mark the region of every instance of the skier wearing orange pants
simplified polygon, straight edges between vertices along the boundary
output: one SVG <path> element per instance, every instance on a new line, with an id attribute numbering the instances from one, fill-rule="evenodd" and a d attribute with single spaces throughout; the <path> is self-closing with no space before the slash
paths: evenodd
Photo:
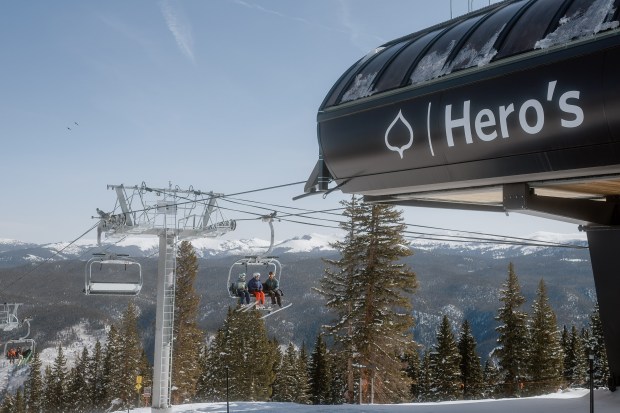
<path id="1" fill-rule="evenodd" d="M 247 285 L 248 291 L 256 297 L 257 303 L 257 307 L 264 306 L 265 302 L 265 295 L 263 291 L 263 287 L 260 281 L 260 273 L 255 272 L 252 279 L 249 280 Z"/>

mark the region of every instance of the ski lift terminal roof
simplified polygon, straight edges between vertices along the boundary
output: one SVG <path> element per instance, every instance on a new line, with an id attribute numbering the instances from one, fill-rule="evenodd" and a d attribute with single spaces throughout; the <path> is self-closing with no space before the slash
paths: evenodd
<path id="1" fill-rule="evenodd" d="M 328 182 L 334 181 L 342 192 L 364 194 L 367 201 L 423 206 L 502 211 L 510 209 L 505 197 L 522 197 L 533 191 L 540 195 L 576 199 L 601 199 L 620 194 L 620 94 L 620 78 L 616 75 L 620 62 L 619 0 L 507 0 L 384 44 L 354 63 L 332 87 L 320 107 L 318 117 L 319 160 L 305 187 L 305 193 L 326 191 Z M 511 191 L 510 184 L 528 185 Z"/>

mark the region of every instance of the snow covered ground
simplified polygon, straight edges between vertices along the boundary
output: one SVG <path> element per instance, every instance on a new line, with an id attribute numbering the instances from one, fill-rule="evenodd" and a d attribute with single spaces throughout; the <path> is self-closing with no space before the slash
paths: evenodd
<path id="1" fill-rule="evenodd" d="M 330 406 L 310 406 L 287 403 L 241 402 L 231 402 L 227 408 L 226 403 L 208 403 L 173 406 L 172 413 L 200 413 L 204 412 L 213 413 L 237 412 L 316 413 L 403 413 L 407 412 L 424 413 L 585 413 L 589 412 L 589 391 L 585 389 L 577 389 L 569 391 L 537 397 L 514 399 L 488 400 L 432 403 L 415 403 L 392 405 L 352 405 Z M 594 396 L 594 412 L 599 413 L 620 413 L 620 391 L 612 392 L 605 390 L 596 390 Z M 149 413 L 151 408 L 139 408 L 129 410 L 133 413 Z"/>

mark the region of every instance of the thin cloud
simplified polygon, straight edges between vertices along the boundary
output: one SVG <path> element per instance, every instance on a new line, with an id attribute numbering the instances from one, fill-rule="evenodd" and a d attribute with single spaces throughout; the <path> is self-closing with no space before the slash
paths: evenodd
<path id="1" fill-rule="evenodd" d="M 300 22 L 306 24 L 311 24 L 311 22 L 306 19 L 299 17 L 287 15 L 276 10 L 266 8 L 260 5 L 254 3 L 250 3 L 242 0 L 233 0 L 233 2 L 244 7 L 257 10 L 261 12 L 274 15 L 282 18 Z"/>
<path id="2" fill-rule="evenodd" d="M 162 13 L 166 22 L 168 28 L 172 33 L 179 48 L 183 54 L 194 63 L 193 40 L 190 24 L 186 20 L 182 14 L 177 9 L 173 8 L 170 1 L 165 0 L 160 3 Z"/>
<path id="3" fill-rule="evenodd" d="M 231 2 L 240 6 L 250 9 L 255 10 L 259 12 L 276 16 L 283 19 L 295 21 L 313 27 L 317 27 L 324 30 L 332 31 L 340 33 L 346 33 L 344 30 L 332 27 L 327 26 L 316 22 L 314 22 L 302 17 L 288 15 L 279 11 L 273 9 L 269 9 L 255 3 L 242 0 L 228 0 Z"/>
<path id="4" fill-rule="evenodd" d="M 353 19 L 349 2 L 346 0 L 339 0 L 340 8 L 340 12 L 339 16 L 340 22 L 344 27 L 349 36 L 351 42 L 362 51 L 366 52 L 376 45 L 376 42 L 380 43 L 385 43 L 384 39 L 378 36 L 366 33 L 354 19 Z"/>

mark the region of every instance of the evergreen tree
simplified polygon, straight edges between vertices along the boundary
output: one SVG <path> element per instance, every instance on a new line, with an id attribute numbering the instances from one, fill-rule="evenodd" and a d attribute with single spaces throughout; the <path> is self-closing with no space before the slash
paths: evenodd
<path id="1" fill-rule="evenodd" d="M 571 382 L 571 365 L 572 361 L 570 351 L 570 338 L 568 330 L 564 324 L 561 334 L 560 338 L 560 342 L 564 356 L 563 361 L 563 368 L 562 375 L 564 382 L 569 383 Z"/>
<path id="2" fill-rule="evenodd" d="M 118 397 L 118 388 L 121 384 L 121 379 L 120 375 L 123 351 L 123 347 L 121 341 L 116 325 L 112 324 L 108 331 L 103 362 L 103 392 L 105 395 L 105 399 L 101 401 L 103 405 L 109 405 L 112 400 Z"/>
<path id="3" fill-rule="evenodd" d="M 415 274 L 404 264 L 396 263 L 401 259 L 412 254 L 402 233 L 405 229 L 400 212 L 390 206 L 361 204 L 354 196 L 350 202 L 343 202 L 345 209 L 344 214 L 347 219 L 341 226 L 347 233 L 345 240 L 333 244 L 342 257 L 338 260 L 324 260 L 328 265 L 318 290 L 327 300 L 327 306 L 334 310 L 337 316 L 335 323 L 327 328 L 336 343 L 349 355 L 348 366 L 349 394 L 351 390 L 353 366 L 360 366 L 363 398 L 366 403 L 370 401 L 370 383 L 373 382 L 377 402 L 398 402 L 408 399 L 409 383 L 404 371 L 406 367 L 403 358 L 411 338 L 410 331 L 413 324 L 409 294 L 414 292 L 416 285 Z"/>
<path id="4" fill-rule="evenodd" d="M 13 413 L 26 413 L 26 404 L 24 394 L 22 389 L 21 388 L 17 390 L 15 398 L 15 404 L 13 409 Z"/>
<path id="5" fill-rule="evenodd" d="M 414 348 L 406 353 L 405 357 L 407 366 L 406 369 L 406 374 L 410 381 L 410 400 L 415 401 L 419 400 L 420 390 L 420 377 L 422 373 L 421 370 L 419 352 Z"/>
<path id="6" fill-rule="evenodd" d="M 276 379 L 273 386 L 273 400 L 281 402 L 296 402 L 297 400 L 298 374 L 298 355 L 293 343 L 289 343 L 284 354 L 278 354 L 281 361 L 277 371 Z"/>
<path id="7" fill-rule="evenodd" d="M 435 394 L 433 399 L 442 401 L 459 399 L 461 395 L 461 382 L 460 357 L 459 350 L 452 331 L 451 325 L 445 314 L 436 337 L 437 343 L 431 355 L 431 368 L 434 372 L 434 379 L 433 386 Z"/>
<path id="8" fill-rule="evenodd" d="M 130 301 L 125 312 L 121 318 L 119 331 L 122 345 L 121 366 L 119 386 L 116 390 L 119 398 L 123 401 L 124 408 L 134 403 L 136 391 L 135 388 L 136 378 L 139 374 L 140 370 L 141 357 L 143 350 L 138 333 L 137 312 L 137 307 Z"/>
<path id="9" fill-rule="evenodd" d="M 27 406 L 27 413 L 38 413 L 42 412 L 43 395 L 44 387 L 43 379 L 41 372 L 42 364 L 38 352 L 35 351 L 31 359 L 28 377 L 25 383 L 25 395 Z"/>
<path id="10" fill-rule="evenodd" d="M 56 411 L 53 402 L 52 396 L 54 383 L 52 370 L 51 366 L 47 365 L 44 370 L 44 378 L 43 382 L 44 384 L 44 388 L 42 401 L 43 411 L 46 412 L 52 412 Z"/>
<path id="11" fill-rule="evenodd" d="M 331 398 L 331 378 L 330 380 L 331 374 L 327 352 L 327 347 L 323 339 L 323 335 L 319 334 L 316 340 L 314 349 L 310 356 L 309 371 L 310 395 L 310 400 L 314 405 L 327 404 Z"/>
<path id="12" fill-rule="evenodd" d="M 47 387 L 49 392 L 48 396 L 49 400 L 49 407 L 44 411 L 49 412 L 56 412 L 60 413 L 68 411 L 69 406 L 67 388 L 68 384 L 67 375 L 67 361 L 62 349 L 62 345 L 59 344 L 57 354 L 52 367 L 50 381 Z"/>
<path id="13" fill-rule="evenodd" d="M 142 399 L 141 398 L 142 393 L 143 395 L 145 387 L 150 387 L 152 393 L 153 377 L 153 368 L 150 364 L 148 358 L 143 348 L 142 351 L 138 368 L 138 375 L 142 377 L 142 386 L 138 391 L 138 398 Z"/>
<path id="14" fill-rule="evenodd" d="M 191 401 L 196 393 L 196 384 L 201 373 L 197 355 L 204 341 L 204 334 L 198 326 L 198 313 L 200 301 L 200 297 L 196 292 L 194 286 L 198 270 L 198 261 L 191 243 L 183 240 L 178 247 L 176 265 L 175 313 L 174 326 L 174 334 L 175 340 L 173 349 L 172 382 L 175 388 L 172 395 L 173 403 L 178 404 Z"/>
<path id="15" fill-rule="evenodd" d="M 347 375 L 347 358 L 345 353 L 340 353 L 336 351 L 330 351 L 328 347 L 327 357 L 328 355 L 328 365 L 331 371 L 330 390 L 331 388 L 328 404 L 337 405 L 347 402 L 345 396 L 347 392 L 347 383 L 346 379 Z M 309 376 L 306 375 L 308 386 L 307 386 L 309 390 Z M 310 403 L 309 398 L 306 403 Z"/>
<path id="16" fill-rule="evenodd" d="M 102 346 L 99 340 L 96 341 L 92 356 L 89 359 L 86 377 L 86 393 L 89 399 L 88 404 L 91 408 L 100 407 L 104 405 L 106 399 L 104 369 L 104 356 Z"/>
<path id="17" fill-rule="evenodd" d="M 135 388 L 136 378 L 140 374 L 141 356 L 143 351 L 138 334 L 137 319 L 137 307 L 130 301 L 120 320 L 118 327 L 112 325 L 109 331 L 105 358 L 104 362 L 105 388 L 108 404 L 113 400 L 120 401 L 119 407 L 125 408 L 133 404 L 137 397 Z"/>
<path id="18" fill-rule="evenodd" d="M 571 386 L 580 386 L 585 385 L 587 378 L 587 358 L 584 345 L 583 340 L 574 324 L 571 329 L 571 332 L 566 334 L 566 343 L 564 347 L 564 380 Z"/>
<path id="19" fill-rule="evenodd" d="M 88 389 L 87 377 L 87 373 L 89 358 L 87 347 L 84 347 L 81 355 L 75 360 L 75 366 L 72 368 L 68 377 L 67 398 L 70 411 L 80 413 L 88 412 L 90 410 L 89 395 L 86 389 Z"/>
<path id="20" fill-rule="evenodd" d="M 226 379 L 228 374 L 230 389 L 229 395 L 231 400 L 265 401 L 269 399 L 274 378 L 272 369 L 275 350 L 267 337 L 264 323 L 258 311 L 238 312 L 229 308 L 227 316 L 223 326 L 218 330 L 208 352 L 206 384 L 206 392 L 209 396 L 210 401 L 223 401 L 226 397 Z"/>
<path id="21" fill-rule="evenodd" d="M 495 319 L 502 324 L 495 329 L 499 332 L 498 344 L 493 353 L 497 358 L 504 376 L 505 388 L 505 395 L 512 396 L 520 394 L 521 388 L 526 377 L 529 356 L 528 352 L 526 314 L 518 309 L 525 303 L 525 299 L 522 295 L 513 264 L 509 263 L 508 280 L 503 286 L 500 300 L 504 305 L 498 310 L 498 314 Z"/>
<path id="22" fill-rule="evenodd" d="M 12 394 L 8 393 L 5 393 L 4 399 L 1 406 L 0 407 L 0 412 L 3 413 L 12 413 L 14 412 L 15 404 L 15 399 Z"/>
<path id="23" fill-rule="evenodd" d="M 544 281 L 540 279 L 535 300 L 532 306 L 532 319 L 530 325 L 530 356 L 529 375 L 532 382 L 529 388 L 529 392 L 535 394 L 547 393 L 558 389 L 562 381 L 563 363 L 564 355 L 562 351 L 556 318 L 555 314 L 549 303 Z"/>
<path id="24" fill-rule="evenodd" d="M 208 398 L 209 385 L 208 380 L 209 367 L 208 362 L 208 345 L 205 344 L 201 346 L 199 354 L 199 362 L 200 374 L 197 381 L 196 388 L 196 396 L 197 401 L 206 401 Z"/>
<path id="25" fill-rule="evenodd" d="M 426 349 L 421 360 L 420 373 L 418 381 L 418 401 L 423 402 L 434 401 L 438 401 L 436 394 L 433 390 L 435 381 L 435 371 L 431 362 L 431 352 Z"/>
<path id="26" fill-rule="evenodd" d="M 486 360 L 485 365 L 483 371 L 483 380 L 484 384 L 483 397 L 494 397 L 503 393 L 500 388 L 503 382 L 501 372 L 498 366 L 491 358 Z"/>
<path id="27" fill-rule="evenodd" d="M 589 354 L 594 354 L 594 375 L 593 373 L 595 387 L 603 387 L 608 385 L 610 375 L 603 332 L 602 323 L 600 317 L 598 302 L 596 304 L 594 310 L 590 317 L 590 335 L 588 345 Z"/>
<path id="28" fill-rule="evenodd" d="M 309 381 L 310 381 L 308 368 L 309 364 L 309 359 L 304 342 L 299 352 L 296 369 L 297 369 L 297 377 L 298 385 L 295 402 L 301 404 L 309 404 L 310 402 L 309 396 L 310 392 Z"/>
<path id="29" fill-rule="evenodd" d="M 476 343 L 471 330 L 468 320 L 464 320 L 462 325 L 458 344 L 458 348 L 460 356 L 460 376 L 463 387 L 463 399 L 476 399 L 482 396 L 483 385 L 482 368 L 479 357 L 476 352 Z"/>

